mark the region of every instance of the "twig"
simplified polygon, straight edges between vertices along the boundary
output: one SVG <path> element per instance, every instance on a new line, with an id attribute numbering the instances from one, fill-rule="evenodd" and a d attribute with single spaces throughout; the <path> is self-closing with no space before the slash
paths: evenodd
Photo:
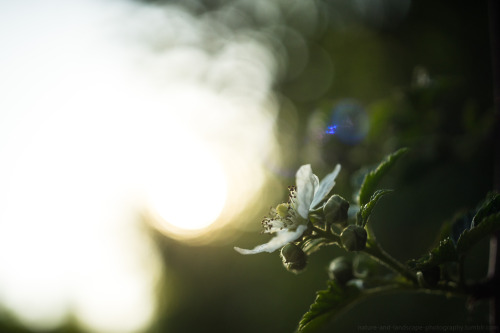
<path id="1" fill-rule="evenodd" d="M 367 247 L 363 251 L 368 254 L 382 264 L 400 274 L 407 279 L 413 283 L 417 285 L 417 279 L 415 274 L 411 271 L 404 265 L 395 259 L 386 252 L 374 241 L 367 242 Z"/>

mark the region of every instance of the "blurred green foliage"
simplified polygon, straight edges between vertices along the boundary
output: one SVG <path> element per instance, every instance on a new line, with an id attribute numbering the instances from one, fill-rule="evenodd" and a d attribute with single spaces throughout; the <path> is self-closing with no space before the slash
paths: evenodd
<path id="1" fill-rule="evenodd" d="M 283 101 L 277 127 L 284 157 L 282 167 L 291 171 L 280 177 L 284 187 L 293 183 L 293 166 L 311 162 L 321 177 L 337 162 L 343 167 L 334 192 L 352 200 L 356 172 L 363 166 L 371 166 L 383 156 L 403 146 L 410 147 L 410 151 L 384 182 L 396 190 L 394 194 L 381 199 L 371 221 L 380 243 L 392 254 L 402 261 L 423 255 L 436 240 L 443 221 L 451 219 L 458 210 L 472 208 L 492 186 L 493 169 L 491 127 L 493 117 L 492 106 L 492 89 L 486 3 L 443 1 L 413 1 L 407 16 L 394 25 L 375 26 L 369 22 L 345 15 L 342 27 L 328 20 L 313 34 L 306 36 L 312 57 L 303 72 L 282 78 L 275 86 Z M 228 246 L 191 247 L 161 238 L 159 242 L 164 248 L 166 266 L 177 296 L 173 301 L 168 290 L 165 298 L 172 302 L 158 326 L 168 331 L 267 332 L 289 332 L 295 330 L 298 320 L 314 299 L 314 291 L 325 288 L 327 276 L 324 264 L 344 252 L 335 248 L 326 248 L 312 255 L 307 270 L 299 276 L 289 274 L 281 265 L 277 254 L 241 257 Z M 359 325 L 434 324 L 487 324 L 486 304 L 477 304 L 474 312 L 468 312 L 464 299 L 446 299 L 431 295 L 395 294 L 370 298 L 357 305 L 324 330 L 355 331 Z M 324 135 L 336 102 L 351 98 L 364 107 L 369 119 L 369 131 L 363 140 L 353 145 L 342 142 L 334 135 Z M 324 72 L 316 67 L 326 58 L 331 62 L 333 74 L 331 83 L 322 93 L 316 90 Z M 235 243 L 243 247 L 262 242 L 262 235 L 244 234 Z M 466 262 L 478 276 L 485 275 L 487 263 L 484 259 Z M 347 3 L 340 1 L 323 2 L 331 12 L 341 11 Z M 485 258 L 487 243 L 480 243 L 471 258 Z"/>
<path id="2" fill-rule="evenodd" d="M 493 117 L 491 72 L 486 2 L 421 0 L 412 2 L 407 15 L 393 24 L 376 25 L 345 10 L 347 1 L 319 1 L 327 11 L 319 28 L 310 34 L 304 34 L 311 57 L 303 71 L 284 76 L 275 84 L 282 103 L 276 132 L 283 151 L 282 167 L 292 172 L 274 175 L 283 183 L 283 197 L 287 186 L 295 181 L 291 176 L 298 165 L 311 162 L 320 177 L 338 162 L 343 166 L 334 191 L 349 200 L 354 195 L 351 183 L 360 167 L 373 165 L 383 156 L 403 146 L 409 147 L 410 151 L 385 181 L 396 191 L 380 200 L 371 221 L 378 239 L 387 251 L 402 260 L 419 257 L 435 242 L 443 221 L 451 219 L 458 210 L 472 208 L 492 186 L 493 169 L 491 127 Z M 233 244 L 193 246 L 156 235 L 157 243 L 164 257 L 166 281 L 158 293 L 163 307 L 152 332 L 292 332 L 314 299 L 315 291 L 326 288 L 327 262 L 345 252 L 336 248 L 325 248 L 311 256 L 308 268 L 300 275 L 292 275 L 284 269 L 277 253 L 243 257 L 232 250 Z M 479 304 L 475 311 L 468 312 L 462 299 L 446 299 L 429 295 L 395 294 L 370 298 L 348 311 L 324 330 L 355 331 L 359 325 L 434 324 L 487 324 L 485 304 Z M 371 126 L 365 138 L 355 145 L 342 142 L 334 135 L 326 135 L 325 130 L 336 102 L 350 98 L 364 107 Z M 262 242 L 263 235 L 246 233 L 234 242 L 243 248 Z M 198 15 L 221 7 L 227 2 L 204 0 L 196 9 Z M 468 262 L 480 276 L 485 273 L 487 263 L 481 259 Z M 488 245 L 480 243 L 472 258 L 483 258 Z M 3 323 L 0 330 L 25 333 Z M 323 83 L 325 71 L 332 72 L 331 80 Z M 66 328 L 58 332 L 75 332 Z M 334 20 L 342 17 L 342 24 Z M 177 1 L 162 1 L 171 4 Z"/>

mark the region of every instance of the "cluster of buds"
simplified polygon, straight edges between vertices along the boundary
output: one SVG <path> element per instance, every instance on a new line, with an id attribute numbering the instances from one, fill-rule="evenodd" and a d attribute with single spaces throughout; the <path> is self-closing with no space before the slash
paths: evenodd
<path id="1" fill-rule="evenodd" d="M 341 243 L 344 248 L 348 251 L 361 251 L 366 247 L 367 233 L 363 226 L 355 225 L 347 225 L 349 204 L 345 199 L 338 195 L 332 195 L 323 207 L 324 217 L 326 224 L 328 230 L 334 224 L 343 228 L 343 230 L 340 235 Z"/>
<path id="2" fill-rule="evenodd" d="M 335 184 L 335 180 L 340 170 L 340 164 L 320 182 L 317 176 L 313 174 L 310 165 L 303 165 L 296 173 L 296 186 L 289 186 L 289 197 L 287 203 L 282 203 L 271 209 L 270 214 L 261 221 L 265 232 L 276 235 L 267 243 L 259 245 L 252 249 L 243 249 L 235 246 L 235 250 L 242 254 L 254 254 L 264 252 L 272 252 L 281 248 L 281 258 L 286 269 L 296 273 L 301 271 L 306 267 L 308 256 L 315 248 L 319 247 L 318 242 L 325 238 L 337 238 L 336 242 L 348 251 L 359 251 L 365 249 L 367 238 L 367 233 L 363 227 L 356 225 L 348 225 L 348 218 L 349 202 L 337 194 L 327 196 Z M 340 236 L 334 232 L 337 227 L 343 229 Z"/>
<path id="3" fill-rule="evenodd" d="M 322 221 L 321 226 L 324 227 L 326 232 L 335 232 L 331 225 L 342 226 L 343 230 L 340 235 L 338 244 L 348 251 L 360 251 L 365 249 L 367 240 L 367 232 L 362 226 L 356 225 L 347 225 L 348 215 L 349 203 L 344 199 L 338 195 L 332 195 L 323 206 L 321 210 L 315 212 L 316 221 Z M 281 250 L 281 258 L 286 269 L 292 272 L 297 273 L 301 271 L 306 267 L 308 255 L 307 239 L 314 239 L 315 234 L 310 232 L 304 234 L 301 241 L 291 242 L 284 246 Z M 346 281 L 352 278 L 352 264 L 349 263 L 350 270 L 341 268 L 347 265 L 346 260 L 340 261 L 341 260 L 332 262 L 330 270 L 336 276 L 335 279 L 341 281 Z M 284 207 L 278 206 L 276 209 L 276 214 L 286 216 L 289 210 L 288 205 L 282 204 Z M 338 273 L 343 270 L 347 273 Z M 313 225 L 319 222 L 312 222 Z"/>

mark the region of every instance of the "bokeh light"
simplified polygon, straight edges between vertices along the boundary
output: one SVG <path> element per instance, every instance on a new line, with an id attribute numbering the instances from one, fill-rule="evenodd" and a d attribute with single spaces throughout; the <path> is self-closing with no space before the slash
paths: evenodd
<path id="1" fill-rule="evenodd" d="M 175 150 L 175 148 L 168 152 L 169 156 L 162 161 L 165 163 L 156 163 L 151 173 L 153 177 L 148 182 L 146 191 L 152 212 L 158 222 L 160 229 L 166 232 L 170 230 L 177 233 L 194 231 L 206 228 L 218 218 L 226 202 L 227 192 L 227 181 L 221 165 L 203 147 L 197 147 L 195 142 L 184 141 L 182 146 Z M 180 162 L 172 164 L 172 160 Z"/>
<path id="2" fill-rule="evenodd" d="M 347 99 L 336 103 L 331 112 L 331 117 L 324 132 L 329 135 L 335 135 L 343 142 L 349 144 L 354 144 L 358 143 L 365 138 L 369 130 L 369 119 L 366 110 L 358 103 L 356 101 Z"/>
<path id="3" fill-rule="evenodd" d="M 308 162 L 322 179 L 338 162 L 343 166 L 334 191 L 349 200 L 356 188 L 350 180 L 400 146 L 416 147 L 388 182 L 401 193 L 379 202 L 372 223 L 387 251 L 405 259 L 424 252 L 430 236 L 459 206 L 474 202 L 488 185 L 487 133 L 491 126 L 491 93 L 485 8 L 458 3 L 399 0 L 314 1 L 300 0 L 63 0 L 0 2 L 0 268 L 0 330 L 121 333 L 154 331 L 187 332 L 204 330 L 247 333 L 292 331 L 314 298 L 314 292 L 325 287 L 326 264 L 342 250 L 321 249 L 310 259 L 306 273 L 292 277 L 282 268 L 278 255 L 240 256 L 232 247 L 251 247 L 266 241 L 271 236 L 259 234 L 261 217 L 287 197 L 286 185 L 292 185 L 297 167 Z M 378 323 L 394 319 L 427 321 L 437 313 L 427 299 L 404 296 L 398 299 L 383 298 L 354 308 L 333 330 L 352 331 L 360 321 Z M 466 318 L 461 302 L 449 321 Z M 462 195 L 456 200 L 440 200 L 451 197 L 446 191 Z"/>
<path id="4" fill-rule="evenodd" d="M 221 229 L 243 211 L 264 184 L 264 168 L 259 161 L 272 155 L 276 159 L 273 128 L 277 104 L 270 91 L 277 68 L 273 54 L 265 46 L 265 40 L 247 30 L 237 34 L 215 19 L 198 20 L 189 11 L 176 6 L 165 7 L 147 6 L 126 2 L 81 1 L 70 4 L 62 1 L 2 4 L 0 8 L 0 42 L 6 51 L 1 53 L 0 148 L 0 303 L 8 314 L 31 329 L 53 329 L 72 319 L 90 332 L 132 332 L 145 330 L 158 311 L 157 285 L 164 273 L 158 253 L 140 223 L 146 221 L 169 237 L 198 243 L 209 243 L 218 237 Z M 235 235 L 225 230 L 223 237 Z"/>

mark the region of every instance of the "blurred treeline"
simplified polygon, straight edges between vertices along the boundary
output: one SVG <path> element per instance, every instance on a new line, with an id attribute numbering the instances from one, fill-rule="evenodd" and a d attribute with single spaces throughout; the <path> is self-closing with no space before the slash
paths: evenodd
<path id="1" fill-rule="evenodd" d="M 282 10 L 290 16 L 282 22 L 300 33 L 307 46 L 308 58 L 303 64 L 299 53 L 304 50 L 286 42 L 289 64 L 276 81 L 275 88 L 281 107 L 276 128 L 283 156 L 278 169 L 287 171 L 271 175 L 284 185 L 281 189 L 266 189 L 286 193 L 286 186 L 293 183 L 294 170 L 301 164 L 310 163 L 321 178 L 338 162 L 343 168 L 334 191 L 351 200 L 357 173 L 362 167 L 374 165 L 386 154 L 404 146 L 412 149 L 386 180 L 386 186 L 397 190 L 379 203 L 372 221 L 377 237 L 386 250 L 399 259 L 406 260 L 424 254 L 435 240 L 443 222 L 461 210 L 472 208 L 493 186 L 492 134 L 493 112 L 491 64 L 489 41 L 487 3 L 482 1 L 412 1 L 404 15 L 400 15 L 395 1 L 371 1 L 383 7 L 363 16 L 355 13 L 353 4 L 366 1 L 331 1 L 322 1 L 321 21 L 313 26 L 296 12 Z M 326 248 L 312 256 L 307 271 L 296 276 L 284 270 L 278 254 L 243 257 L 231 249 L 234 245 L 249 247 L 263 242 L 265 237 L 256 233 L 243 233 L 234 243 L 191 246 L 156 234 L 157 243 L 164 256 L 166 280 L 158 295 L 164 306 L 152 332 L 291 332 L 314 299 L 316 291 L 325 287 L 327 263 L 343 251 L 335 248 Z M 426 295 L 399 294 L 372 298 L 352 308 L 324 331 L 355 332 L 359 325 L 487 324 L 487 307 L 481 304 L 472 312 L 467 311 L 464 299 L 452 300 Z M 347 143 L 334 134 L 326 134 L 335 107 L 347 101 L 355 104 L 369 125 L 362 138 Z M 487 243 L 480 246 L 467 264 L 478 278 L 486 273 Z M 227 1 L 201 0 L 185 2 L 191 11 L 201 15 L 225 5 Z M 183 7 L 183 1 L 145 1 L 150 5 L 175 4 Z M 251 29 L 266 29 L 255 15 Z M 66 327 L 59 332 L 78 331 Z M 242 215 L 241 224 L 250 222 Z M 253 214 L 251 223 L 259 224 Z"/>

